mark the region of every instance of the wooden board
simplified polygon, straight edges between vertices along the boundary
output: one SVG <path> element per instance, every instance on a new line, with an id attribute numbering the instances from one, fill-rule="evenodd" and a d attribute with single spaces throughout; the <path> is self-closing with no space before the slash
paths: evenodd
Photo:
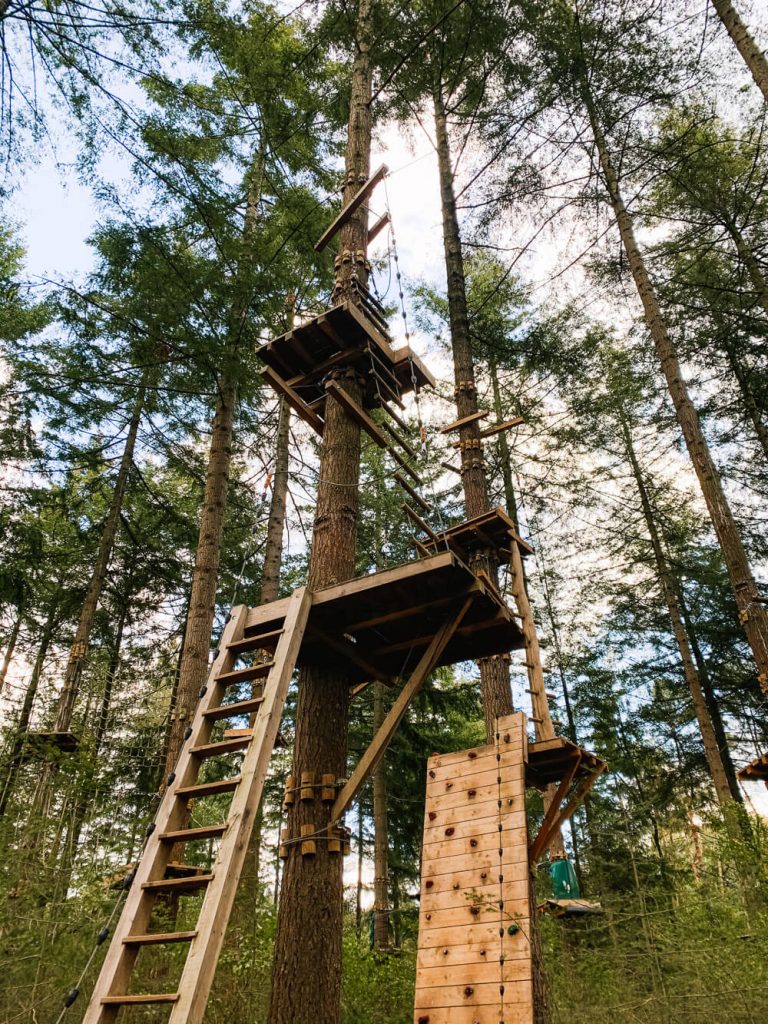
<path id="1" fill-rule="evenodd" d="M 531 916 L 527 832 L 525 814 L 526 716 L 516 713 L 499 721 L 498 738 L 493 744 L 454 754 L 432 756 L 428 762 L 414 1020 L 415 1024 L 533 1024 L 532 967 L 530 941 Z"/>

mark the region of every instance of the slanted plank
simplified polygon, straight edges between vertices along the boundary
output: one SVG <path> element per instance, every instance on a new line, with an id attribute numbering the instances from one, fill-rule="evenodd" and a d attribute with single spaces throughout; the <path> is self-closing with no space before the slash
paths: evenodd
<path id="1" fill-rule="evenodd" d="M 432 541 L 436 546 L 439 542 L 437 536 L 428 524 L 404 501 L 400 507 L 408 516 Z"/>
<path id="2" fill-rule="evenodd" d="M 322 437 L 324 428 L 324 422 L 318 415 L 297 393 L 293 388 L 269 366 L 262 371 L 262 377 L 277 391 L 284 396 L 287 402 L 296 413 Z"/>
<path id="3" fill-rule="evenodd" d="M 370 245 L 378 235 L 390 222 L 390 216 L 389 212 L 385 212 L 368 230 L 368 244 Z"/>
<path id="4" fill-rule="evenodd" d="M 393 478 L 420 507 L 427 513 L 431 511 L 431 506 L 405 479 L 400 472 L 396 472 Z"/>
<path id="5" fill-rule="evenodd" d="M 195 938 L 197 934 L 197 930 L 166 933 L 156 933 L 138 934 L 125 936 L 122 940 L 124 944 L 141 946 L 163 944 L 172 944 L 188 942 Z"/>
<path id="6" fill-rule="evenodd" d="M 446 434 L 460 429 L 480 420 L 485 418 L 489 415 L 489 411 L 479 411 L 470 414 L 455 421 L 440 429 L 440 434 Z"/>
<path id="7" fill-rule="evenodd" d="M 375 422 L 367 414 L 336 381 L 328 381 L 325 386 L 326 392 L 330 395 L 344 408 L 347 413 L 360 427 L 366 431 L 379 447 L 386 449 L 390 448 L 389 443 Z"/>
<path id="8" fill-rule="evenodd" d="M 504 421 L 483 429 L 480 432 L 480 438 L 486 438 L 507 430 L 524 422 L 524 418 L 520 415 L 509 420 Z"/>
<path id="9" fill-rule="evenodd" d="M 371 194 L 377 185 L 381 182 L 388 172 L 387 164 L 382 164 L 362 186 L 349 202 L 340 212 L 314 245 L 315 251 L 321 252 L 342 226 L 348 222 L 357 210 Z"/>

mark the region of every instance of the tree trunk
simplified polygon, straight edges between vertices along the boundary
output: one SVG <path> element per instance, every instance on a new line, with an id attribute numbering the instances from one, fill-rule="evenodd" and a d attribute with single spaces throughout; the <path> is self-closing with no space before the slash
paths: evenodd
<path id="1" fill-rule="evenodd" d="M 508 513 L 514 522 L 516 531 L 520 534 L 520 527 L 516 495 L 514 485 L 510 449 L 506 431 L 501 431 L 498 435 L 499 452 L 506 507 Z M 503 422 L 505 413 L 502 403 L 498 369 L 495 359 L 490 359 L 489 370 L 493 397 L 494 413 L 498 422 Z"/>
<path id="2" fill-rule="evenodd" d="M 388 836 L 388 797 L 385 758 L 381 759 L 373 774 L 374 864 L 374 906 L 373 943 L 375 951 L 383 951 L 389 949 L 389 919 Z M 384 696 L 384 684 L 376 680 L 373 685 L 374 692 L 373 729 L 374 736 L 385 718 Z"/>
<path id="3" fill-rule="evenodd" d="M 760 596 L 740 534 L 723 490 L 719 474 L 713 460 L 696 411 L 684 382 L 676 350 L 665 323 L 657 296 L 635 237 L 633 222 L 621 195 L 618 175 L 612 161 L 586 77 L 581 78 L 582 97 L 588 113 L 604 178 L 628 261 L 644 310 L 646 322 L 654 344 L 676 413 L 711 519 L 725 562 L 745 633 L 757 665 L 759 683 L 768 696 L 768 613 L 759 600 Z"/>
<path id="4" fill-rule="evenodd" d="M 731 803 L 732 795 L 720 753 L 712 721 L 704 696 L 700 680 L 683 620 L 678 595 L 679 589 L 666 559 L 644 477 L 635 452 L 631 431 L 626 414 L 619 404 L 618 413 L 625 449 L 636 484 L 643 514 L 655 558 L 657 574 L 679 652 L 685 678 L 690 692 L 695 713 L 704 746 L 705 754 L 719 804 L 725 808 Z"/>
<path id="5" fill-rule="evenodd" d="M 330 822 L 330 804 L 316 800 L 296 802 L 287 813 L 288 855 L 284 864 L 273 969 L 269 1024 L 337 1024 L 340 1015 L 343 902 L 343 859 L 338 853 L 329 853 L 324 833 Z M 327 401 L 308 583 L 311 590 L 351 579 L 355 571 L 360 455 L 360 428 L 336 401 Z M 327 772 L 339 780 L 347 774 L 348 680 L 340 670 L 307 667 L 300 671 L 292 775 L 298 779 L 303 772 L 313 772 L 316 779 Z M 373 0 L 358 0 L 355 55 L 352 71 L 345 181 L 342 201 L 346 206 L 369 176 L 371 139 L 371 81 L 370 49 L 373 27 Z M 364 203 L 341 229 L 333 299 L 356 300 L 355 281 L 367 282 L 367 207 Z M 363 383 L 353 370 L 338 367 L 332 376 L 358 404 L 362 401 Z M 297 841 L 302 826 L 311 824 L 318 834 L 315 856 L 303 856 Z"/>
<path id="6" fill-rule="evenodd" d="M 725 218 L 724 222 L 726 229 L 731 236 L 739 256 L 745 266 L 759 302 L 764 312 L 768 315 L 768 286 L 759 264 L 751 248 L 734 222 L 729 218 Z"/>
<path id="7" fill-rule="evenodd" d="M 729 340 L 724 346 L 727 360 L 741 391 L 742 399 L 750 422 L 754 430 L 765 459 L 768 466 L 768 427 L 765 421 L 765 411 L 758 404 L 746 371 Z"/>
<path id="8" fill-rule="evenodd" d="M 765 100 L 768 101 L 768 62 L 732 4 L 727 0 L 712 0 L 712 4 L 748 68 L 755 82 L 763 94 Z"/>
<path id="9" fill-rule="evenodd" d="M 23 618 L 23 602 L 21 599 L 17 607 L 17 612 L 15 620 L 9 636 L 2 664 L 0 668 L 0 694 L 4 688 L 8 670 L 15 650 L 19 635 Z"/>
<path id="10" fill-rule="evenodd" d="M 461 419 L 478 411 L 477 391 L 468 314 L 463 254 L 453 184 L 453 174 L 446 115 L 441 83 L 437 79 L 433 92 L 434 112 L 440 185 L 450 327 L 454 369 L 457 418 Z M 487 512 L 490 508 L 482 444 L 478 422 L 474 421 L 459 431 L 461 471 L 467 517 L 472 518 Z M 493 742 L 497 718 L 513 713 L 513 707 L 507 662 L 502 656 L 479 659 L 482 698 L 487 742 Z M 493 582 L 497 581 L 498 567 L 496 552 L 489 549 L 473 559 L 472 569 L 484 571 Z"/>
<path id="11" fill-rule="evenodd" d="M 63 688 L 59 699 L 55 724 L 56 731 L 66 732 L 70 730 L 88 644 L 105 581 L 116 536 L 126 488 L 132 463 L 139 426 L 144 407 L 149 373 L 146 369 L 133 409 L 107 519 L 103 527 L 94 567 L 80 615 L 65 674 Z"/>
<path id="12" fill-rule="evenodd" d="M 50 604 L 46 621 L 43 628 L 34 665 L 16 726 L 11 754 L 0 785 L 0 819 L 4 816 L 13 791 L 16 778 L 20 766 L 23 762 L 23 751 L 40 679 L 47 654 L 55 629 L 58 624 L 58 594 Z"/>
<path id="13" fill-rule="evenodd" d="M 279 403 L 279 413 L 276 443 L 275 466 L 272 484 L 272 491 L 263 565 L 260 601 L 263 604 L 278 600 L 283 548 L 283 539 L 285 523 L 288 487 L 290 421 L 291 409 L 282 397 Z"/>

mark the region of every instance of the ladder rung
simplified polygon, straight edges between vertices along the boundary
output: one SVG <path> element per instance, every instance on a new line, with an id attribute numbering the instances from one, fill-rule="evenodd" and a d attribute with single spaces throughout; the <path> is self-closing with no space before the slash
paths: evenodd
<path id="1" fill-rule="evenodd" d="M 115 1006 L 128 1005 L 139 1005 L 169 1003 L 173 1003 L 177 1002 L 179 997 L 178 993 L 167 993 L 163 994 L 116 995 L 102 997 L 101 1002 L 104 1005 L 111 1005 Z"/>
<path id="2" fill-rule="evenodd" d="M 213 721 L 217 720 L 235 717 L 256 711 L 263 702 L 263 697 L 256 697 L 242 701 L 218 706 L 203 712 L 203 717 Z"/>
<path id="3" fill-rule="evenodd" d="M 248 636 L 243 639 L 233 642 L 227 645 L 227 651 L 237 654 L 248 653 L 256 650 L 265 649 L 271 649 L 275 646 L 283 632 L 283 629 L 275 629 L 258 635 Z"/>
<path id="4" fill-rule="evenodd" d="M 159 835 L 159 840 L 165 842 L 188 842 L 221 836 L 227 829 L 227 823 L 219 824 L 166 832 Z"/>
<path id="5" fill-rule="evenodd" d="M 241 781 L 240 775 L 226 779 L 183 787 L 176 790 L 175 796 L 186 798 L 198 797 L 233 791 Z"/>
<path id="6" fill-rule="evenodd" d="M 195 931 L 186 931 L 167 933 L 154 933 L 129 935 L 123 938 L 123 943 L 127 945 L 143 945 L 168 944 L 190 942 L 199 934 Z"/>
<path id="7" fill-rule="evenodd" d="M 249 666 L 245 668 L 223 673 L 216 677 L 216 682 L 226 686 L 242 682 L 263 678 L 268 675 L 274 663 L 270 661 Z"/>
<path id="8" fill-rule="evenodd" d="M 213 874 L 204 874 L 172 879 L 164 879 L 142 883 L 142 889 L 146 891 L 159 892 L 167 892 L 192 891 L 203 888 L 213 879 Z"/>
<path id="9" fill-rule="evenodd" d="M 209 758 L 223 755 L 242 750 L 250 744 L 251 735 L 225 739 L 222 741 L 206 744 L 191 748 L 190 753 L 201 758 Z"/>

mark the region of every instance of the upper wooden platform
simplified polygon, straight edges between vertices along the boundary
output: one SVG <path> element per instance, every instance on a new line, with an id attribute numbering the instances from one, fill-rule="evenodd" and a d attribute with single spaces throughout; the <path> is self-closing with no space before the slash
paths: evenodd
<path id="1" fill-rule="evenodd" d="M 576 767 L 574 782 L 578 783 L 580 778 L 599 774 L 606 769 L 606 762 L 566 738 L 557 737 L 552 739 L 529 743 L 528 748 L 528 762 L 526 780 L 528 786 L 543 789 L 548 785 L 563 780 Z"/>
<path id="2" fill-rule="evenodd" d="M 768 754 L 764 754 L 759 756 L 740 770 L 737 774 L 740 780 L 749 781 L 765 781 L 768 786 Z"/>
<path id="3" fill-rule="evenodd" d="M 392 681 L 409 673 L 438 630 L 464 596 L 472 596 L 472 605 L 437 663 L 441 666 L 523 648 L 523 637 L 513 615 L 493 588 L 482 581 L 451 550 L 314 592 L 309 622 L 296 664 L 343 667 L 352 683 L 374 679 Z M 278 629 L 287 609 L 288 599 L 249 609 L 245 630 L 246 637 Z"/>
<path id="4" fill-rule="evenodd" d="M 366 307 L 346 300 L 259 348 L 258 355 L 281 381 L 315 412 L 321 412 L 326 396 L 324 385 L 325 377 L 337 366 L 355 366 L 365 376 L 366 388 L 363 405 L 367 408 L 375 408 L 390 400 L 400 404 L 401 396 L 414 390 L 414 378 L 417 388 L 434 384 L 434 380 L 417 356 L 406 346 L 394 349 L 387 333 L 382 314 L 378 314 L 371 300 Z"/>
<path id="5" fill-rule="evenodd" d="M 466 562 L 470 561 L 472 555 L 479 550 L 490 548 L 496 552 L 500 565 L 508 564 L 511 556 L 510 541 L 517 544 L 523 556 L 533 553 L 533 548 L 516 533 L 514 521 L 499 506 L 482 515 L 466 520 L 435 535 L 423 543 L 424 547 L 437 550 L 441 547 L 448 547 Z"/>

